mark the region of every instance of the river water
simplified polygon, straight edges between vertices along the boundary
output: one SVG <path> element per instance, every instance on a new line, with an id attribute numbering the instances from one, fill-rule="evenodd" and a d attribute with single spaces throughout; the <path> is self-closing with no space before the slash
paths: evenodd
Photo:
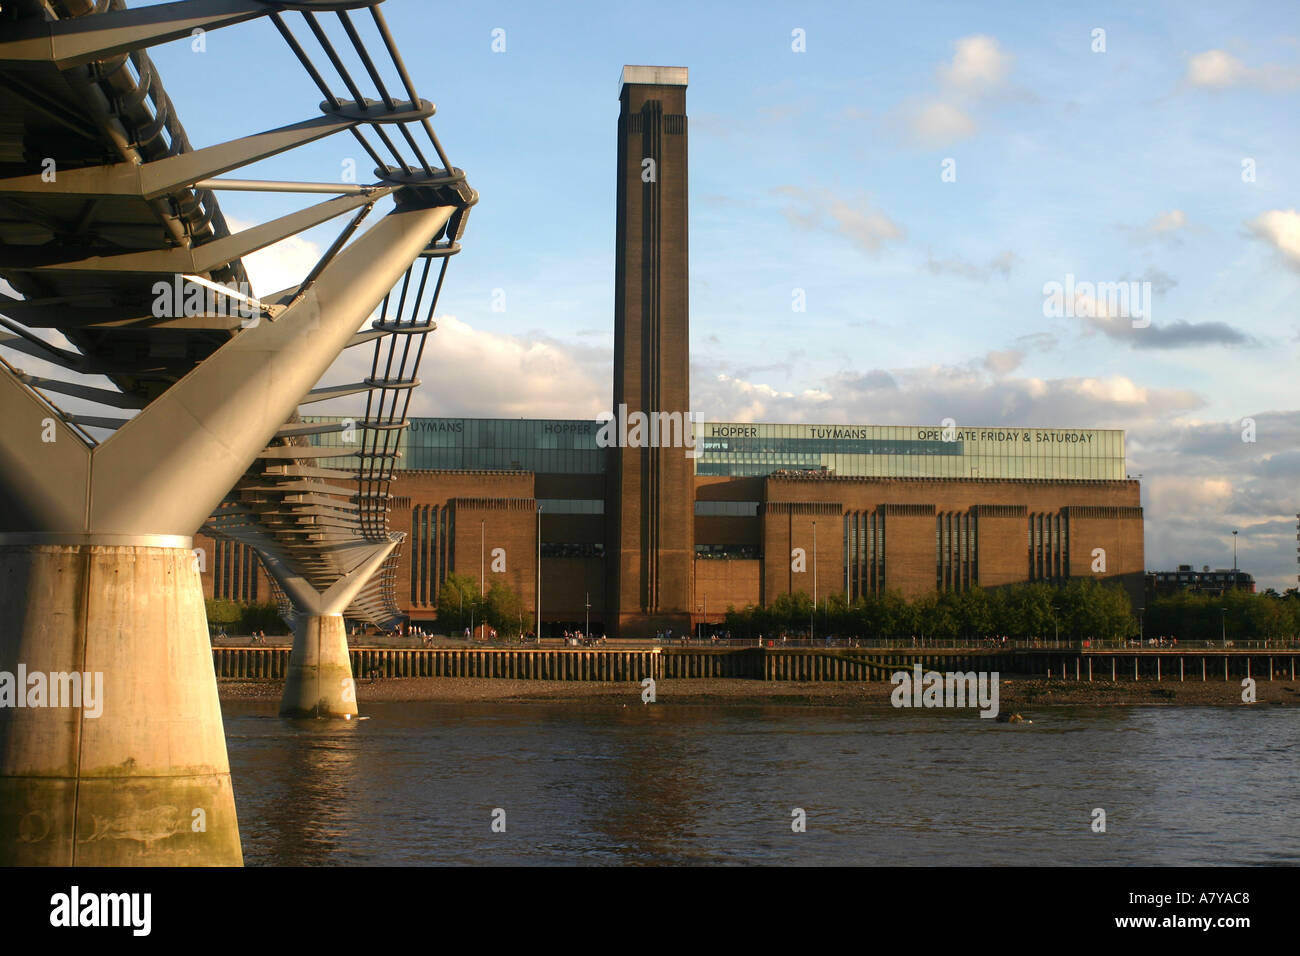
<path id="1" fill-rule="evenodd" d="M 609 864 L 916 865 L 955 864 L 1236 864 L 1300 862 L 1300 825 L 1296 824 L 1300 771 L 1300 709 L 1179 707 L 1037 708 L 1031 725 L 1003 725 L 968 712 L 781 706 L 633 706 L 539 702 L 508 704 L 369 703 L 364 721 L 282 721 L 273 703 L 228 702 L 223 707 L 245 860 L 248 865 Z M 1092 831 L 1094 808 L 1106 810 L 1106 833 Z M 794 808 L 806 813 L 806 832 L 793 832 Z"/>

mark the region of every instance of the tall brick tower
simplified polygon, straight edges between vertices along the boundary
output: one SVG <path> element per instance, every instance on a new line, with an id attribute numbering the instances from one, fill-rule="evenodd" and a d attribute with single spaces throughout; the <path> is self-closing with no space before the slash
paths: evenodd
<path id="1" fill-rule="evenodd" d="M 618 127 L 615 322 L 613 411 L 644 412 L 652 423 L 676 412 L 689 437 L 689 352 L 687 130 L 685 110 L 686 67 L 625 66 L 622 73 Z M 675 447 L 611 447 L 607 495 L 608 586 L 607 607 L 620 635 L 641 636 L 670 626 L 675 634 L 689 631 L 694 519 L 694 463 L 680 443 Z"/>

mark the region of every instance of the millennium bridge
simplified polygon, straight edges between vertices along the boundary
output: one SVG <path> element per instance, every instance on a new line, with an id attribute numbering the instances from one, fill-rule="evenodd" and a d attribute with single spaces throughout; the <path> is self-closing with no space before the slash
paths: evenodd
<path id="1" fill-rule="evenodd" d="M 357 712 L 342 614 L 382 626 L 396 620 L 392 570 L 403 538 L 388 529 L 389 489 L 400 436 L 450 258 L 457 253 L 476 196 L 433 130 L 434 105 L 419 96 L 377 0 L 183 0 L 133 9 L 121 0 L 7 0 L 0 7 L 0 280 L 0 560 L 0 862 L 12 865 L 241 864 L 242 854 L 193 534 L 200 530 L 252 546 L 274 578 L 282 609 L 295 625 L 281 712 L 345 718 Z M 236 24 L 277 33 L 319 95 L 302 99 L 291 124 L 212 145 L 193 146 L 147 50 L 170 41 L 191 42 Z M 338 133 L 374 163 L 355 183 L 249 180 L 231 173 Z M 338 235 L 299 283 L 279 290 L 251 290 L 242 257 L 336 219 Z M 232 233 L 217 199 L 225 191 L 302 194 L 307 208 Z M 303 423 L 303 405 L 351 395 L 366 410 L 338 426 Z M 323 373 L 350 347 L 371 350 L 370 373 L 356 382 L 321 387 Z M 239 115 L 237 77 L 212 74 L 207 110 Z M 55 690 L 85 694 L 102 679 L 98 712 L 55 699 Z M 310 435 L 342 430 L 343 449 L 311 447 Z M 16 687 L 13 674 L 42 678 Z"/>

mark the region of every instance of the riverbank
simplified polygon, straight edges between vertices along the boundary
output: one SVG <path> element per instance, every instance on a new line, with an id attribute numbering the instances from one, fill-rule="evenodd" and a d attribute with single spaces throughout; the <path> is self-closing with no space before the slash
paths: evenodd
<path id="1" fill-rule="evenodd" d="M 442 677 L 438 678 L 395 678 L 357 681 L 358 704 L 376 701 L 418 701 L 454 703 L 547 701 L 640 704 L 642 689 L 636 682 L 553 681 Z M 1177 705 L 1181 706 L 1242 706 L 1240 681 L 1085 682 L 1010 678 L 999 682 L 999 708 L 1003 713 L 1028 710 L 1036 706 Z M 894 686 L 888 682 L 791 682 L 732 679 L 661 679 L 656 686 L 656 704 L 665 706 L 709 704 L 888 707 Z M 219 680 L 219 694 L 223 701 L 279 701 L 282 685 L 280 680 Z M 1257 681 L 1258 706 L 1300 706 L 1300 681 Z"/>

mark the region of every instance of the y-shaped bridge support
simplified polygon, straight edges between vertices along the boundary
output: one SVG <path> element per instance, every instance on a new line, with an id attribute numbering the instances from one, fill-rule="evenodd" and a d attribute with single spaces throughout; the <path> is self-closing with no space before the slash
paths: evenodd
<path id="1" fill-rule="evenodd" d="M 264 564 L 288 597 L 294 609 L 294 639 L 280 710 L 282 717 L 352 717 L 358 714 L 354 683 L 343 617 L 345 611 L 404 536 L 394 533 L 387 542 L 358 545 L 353 549 L 361 560 L 323 593 L 277 557 L 264 551 L 260 552 Z"/>
<path id="2" fill-rule="evenodd" d="M 282 313 L 240 332 L 100 445 L 91 447 L 5 365 L 0 365 L 0 641 L 0 865 L 239 865 L 242 855 L 201 589 L 190 538 L 275 434 L 415 258 L 441 231 L 456 207 L 412 208 L 400 206 L 342 251 Z"/>

